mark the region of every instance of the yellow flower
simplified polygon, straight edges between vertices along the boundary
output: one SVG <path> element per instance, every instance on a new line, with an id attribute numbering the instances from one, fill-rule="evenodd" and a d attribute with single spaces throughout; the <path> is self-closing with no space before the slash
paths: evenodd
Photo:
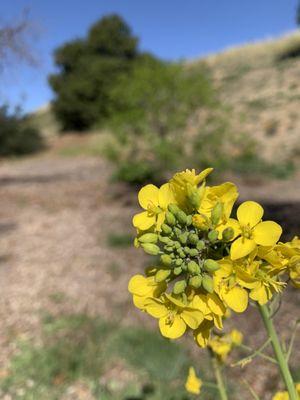
<path id="1" fill-rule="evenodd" d="M 128 290 L 133 296 L 133 301 L 135 306 L 140 309 L 145 309 L 145 303 L 148 298 L 153 297 L 159 297 L 166 288 L 166 284 L 164 282 L 158 283 L 155 280 L 154 276 L 145 277 L 142 275 L 134 275 L 130 280 L 128 286 Z"/>
<path id="2" fill-rule="evenodd" d="M 225 335 L 221 336 L 216 336 L 208 341 L 208 345 L 217 356 L 224 362 L 226 359 L 228 355 L 235 346 L 239 346 L 242 343 L 243 337 L 242 333 L 235 329 L 229 333 Z"/>
<path id="3" fill-rule="evenodd" d="M 203 188 L 198 188 L 198 185 L 205 180 L 206 177 L 212 172 L 213 168 L 208 168 L 197 175 L 195 169 L 189 170 L 188 168 L 184 171 L 175 174 L 169 183 L 178 204 L 182 209 L 190 209 L 191 204 L 189 203 L 192 197 L 195 203 L 200 202 L 203 195 Z"/>
<path id="4" fill-rule="evenodd" d="M 215 289 L 221 298 L 229 308 L 236 312 L 240 313 L 245 311 L 248 305 L 248 293 L 240 284 L 241 282 L 236 272 L 234 263 L 228 258 L 219 261 L 219 265 L 221 266 L 220 270 L 216 271 L 214 277 L 214 283 Z"/>
<path id="5" fill-rule="evenodd" d="M 151 298 L 146 301 L 145 308 L 146 312 L 155 318 L 159 318 L 159 327 L 162 335 L 168 338 L 173 339 L 181 337 L 185 332 L 187 328 L 196 329 L 204 319 L 204 314 L 200 310 L 193 307 L 193 305 L 185 304 L 171 295 L 166 294 L 160 299 Z"/>
<path id="6" fill-rule="evenodd" d="M 189 372 L 185 386 L 186 390 L 190 393 L 195 394 L 200 394 L 202 384 L 202 380 L 196 376 L 195 368 L 191 367 L 189 369 Z"/>
<path id="7" fill-rule="evenodd" d="M 222 223 L 225 224 L 230 215 L 234 204 L 238 196 L 238 192 L 237 188 L 234 184 L 230 182 L 225 183 L 217 186 L 210 187 L 206 187 L 205 195 L 204 196 L 199 209 L 199 213 L 204 215 L 209 218 L 212 210 L 217 203 L 223 203 L 223 212 L 221 218 Z"/>
<path id="8" fill-rule="evenodd" d="M 239 331 L 237 329 L 233 329 L 229 334 L 233 345 L 237 346 L 241 345 L 243 338 L 243 334 Z"/>
<path id="9" fill-rule="evenodd" d="M 229 222 L 229 226 L 233 228 L 236 236 L 240 236 L 231 244 L 230 254 L 233 261 L 246 256 L 256 249 L 257 245 L 266 246 L 272 246 L 276 244 L 282 233 L 282 228 L 276 223 L 272 221 L 267 221 L 261 222 L 264 211 L 262 207 L 258 203 L 251 201 L 246 201 L 239 206 L 237 210 L 237 221 L 232 219 Z"/>
<path id="10" fill-rule="evenodd" d="M 287 391 L 280 391 L 282 392 L 277 392 L 272 398 L 272 400 L 289 400 L 289 395 Z M 294 386 L 296 387 L 296 391 L 300 400 L 300 383 L 298 383 Z"/>
<path id="11" fill-rule="evenodd" d="M 140 231 L 144 231 L 154 227 L 156 231 L 160 231 L 163 223 L 165 219 L 165 215 L 167 208 L 170 203 L 175 203 L 175 200 L 169 185 L 170 184 L 166 183 L 159 188 L 154 185 L 150 184 L 143 187 L 139 192 L 138 196 L 139 204 L 146 211 L 136 214 L 133 218 L 133 226 Z"/>

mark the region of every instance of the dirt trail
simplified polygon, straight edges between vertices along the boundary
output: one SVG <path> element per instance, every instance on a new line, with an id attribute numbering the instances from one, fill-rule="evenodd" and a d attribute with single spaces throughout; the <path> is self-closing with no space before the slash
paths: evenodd
<path id="1" fill-rule="evenodd" d="M 21 161 L 5 162 L 0 165 L 0 318 L 0 368 L 6 368 L 8 360 L 14 349 L 16 339 L 22 337 L 38 337 L 41 317 L 47 312 L 54 314 L 83 312 L 115 319 L 126 323 L 152 323 L 133 310 L 127 291 L 128 276 L 141 269 L 143 258 L 137 257 L 134 248 L 122 249 L 110 248 L 107 244 L 107 237 L 110 232 L 127 233 L 130 226 L 130 220 L 136 206 L 131 195 L 127 193 L 121 185 L 113 185 L 109 183 L 110 170 L 103 160 L 91 157 L 61 158 L 50 153 L 39 157 L 29 158 Z M 293 232 L 300 224 L 300 193 L 299 176 L 291 183 L 283 182 L 275 183 L 271 182 L 266 186 L 242 185 L 241 198 L 264 199 L 271 204 L 266 212 L 278 215 Z M 263 330 L 257 327 L 255 311 L 250 311 L 248 317 L 238 316 L 234 321 L 238 323 L 240 329 L 248 330 L 249 341 L 257 343 L 263 341 Z M 290 316 L 297 312 L 300 294 L 292 290 L 288 295 L 289 300 L 280 313 L 279 318 L 284 334 L 288 334 Z M 251 366 L 243 370 L 260 393 L 267 379 L 265 373 L 259 378 L 251 375 Z M 284 200 L 285 218 L 278 204 Z M 266 371 L 270 378 L 275 374 L 269 367 Z"/>

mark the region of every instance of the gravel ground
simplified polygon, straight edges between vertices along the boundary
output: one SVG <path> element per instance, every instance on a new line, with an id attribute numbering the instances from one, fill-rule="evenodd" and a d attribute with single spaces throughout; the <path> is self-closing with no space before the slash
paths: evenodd
<path id="1" fill-rule="evenodd" d="M 88 157 L 62 158 L 50 152 L 40 156 L 17 161 L 4 162 L 0 164 L 0 304 L 0 372 L 6 370 L 9 359 L 15 350 L 16 338 L 39 338 L 41 316 L 46 312 L 53 314 L 85 312 L 90 315 L 98 315 L 119 321 L 123 324 L 141 324 L 153 326 L 153 322 L 133 308 L 127 292 L 128 277 L 141 269 L 145 262 L 142 255 L 138 256 L 134 248 L 118 249 L 107 246 L 107 237 L 111 232 L 128 233 L 132 214 L 136 211 L 135 197 L 123 186 L 109 183 L 110 169 L 102 159 Z M 241 183 L 241 197 L 259 200 L 266 204 L 267 215 L 277 219 L 286 227 L 290 236 L 300 225 L 300 180 L 299 175 L 291 181 L 260 183 L 255 182 Z M 232 375 L 237 379 L 246 378 L 262 397 L 267 400 L 277 387 L 276 369 L 260 361 L 255 361 L 243 369 L 233 368 Z M 247 333 L 246 341 L 256 346 L 264 341 L 264 331 L 258 322 L 256 310 L 250 309 L 247 315 L 236 316 L 231 323 Z M 299 315 L 299 293 L 291 289 L 287 294 L 285 303 L 276 317 L 284 337 L 290 332 L 292 319 Z M 300 359 L 299 339 L 292 359 Z"/>

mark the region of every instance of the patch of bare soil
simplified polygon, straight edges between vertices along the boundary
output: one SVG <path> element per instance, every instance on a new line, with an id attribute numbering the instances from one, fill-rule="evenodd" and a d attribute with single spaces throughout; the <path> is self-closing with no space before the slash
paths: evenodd
<path id="1" fill-rule="evenodd" d="M 0 164 L 0 358 L 0 370 L 6 370 L 10 356 L 15 352 L 16 338 L 39 338 L 41 317 L 47 312 L 56 315 L 63 313 L 85 313 L 99 316 L 125 324 L 145 324 L 152 327 L 155 323 L 134 309 L 127 291 L 127 283 L 130 275 L 142 270 L 146 259 L 133 248 L 118 249 L 107 246 L 107 237 L 111 232 L 126 233 L 131 229 L 131 217 L 136 211 L 135 196 L 126 191 L 122 185 L 109 183 L 110 169 L 103 160 L 90 157 L 62 158 L 49 153 L 40 157 L 8 162 Z M 266 200 L 268 216 L 278 218 L 293 234 L 300 226 L 300 195 L 299 179 L 294 182 L 270 183 L 264 186 L 250 185 L 241 187 L 241 198 Z M 256 361 L 242 370 L 235 368 L 232 373 L 236 379 L 245 378 L 266 399 L 270 399 L 270 393 L 277 388 L 276 369 L 260 361 Z M 258 320 L 257 311 L 251 309 L 247 315 L 234 316 L 231 323 L 246 333 L 246 341 L 255 346 L 264 341 L 264 331 Z M 276 317 L 285 338 L 291 331 L 291 321 L 299 314 L 299 292 L 289 290 L 285 303 Z M 299 340 L 292 359 L 299 359 Z"/>

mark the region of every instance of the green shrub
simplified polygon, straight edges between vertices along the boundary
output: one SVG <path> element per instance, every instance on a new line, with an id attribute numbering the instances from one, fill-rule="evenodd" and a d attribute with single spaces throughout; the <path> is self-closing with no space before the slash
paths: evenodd
<path id="1" fill-rule="evenodd" d="M 111 15 L 103 18 L 91 27 L 86 38 L 72 41 L 63 45 L 55 51 L 55 62 L 60 72 L 49 77 L 49 82 L 56 95 L 53 105 L 54 113 L 61 124 L 63 130 L 73 129 L 82 131 L 90 127 L 97 122 L 105 120 L 114 108 L 110 94 L 111 90 L 119 76 L 128 73 L 134 60 L 139 56 L 137 49 L 137 38 L 133 36 L 127 24 L 118 15 Z"/>
<path id="2" fill-rule="evenodd" d="M 44 145 L 42 137 L 37 129 L 31 126 L 29 122 L 26 118 L 21 116 L 19 111 L 17 110 L 13 113 L 9 113 L 8 106 L 2 106 L 0 109 L 0 156 L 23 155 L 36 152 L 42 149 Z"/>

